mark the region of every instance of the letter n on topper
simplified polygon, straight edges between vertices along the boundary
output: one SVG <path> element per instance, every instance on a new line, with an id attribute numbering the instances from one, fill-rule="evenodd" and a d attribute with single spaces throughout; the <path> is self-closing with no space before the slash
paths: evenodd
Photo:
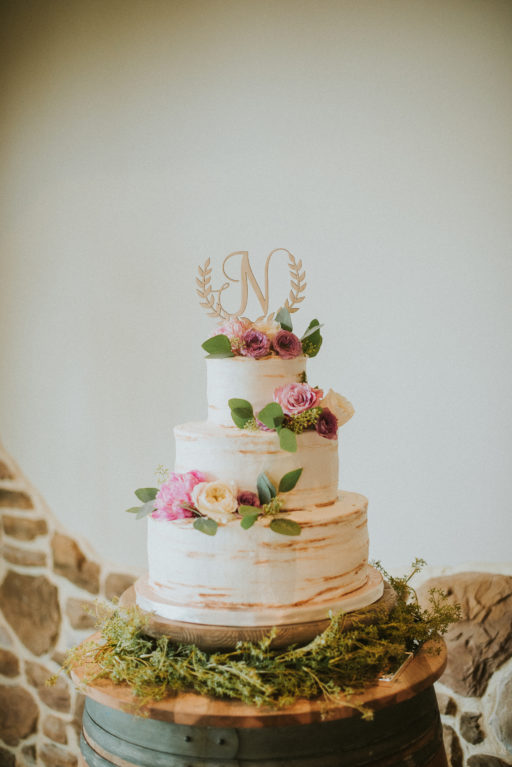
<path id="1" fill-rule="evenodd" d="M 263 313 L 253 321 L 274 318 L 275 311 L 269 314 L 269 268 L 272 257 L 277 253 L 287 253 L 290 279 L 290 289 L 287 297 L 281 305 L 286 307 L 290 313 L 298 311 L 300 303 L 304 300 L 304 292 L 307 286 L 301 260 L 297 261 L 292 253 L 284 248 L 277 248 L 270 252 L 265 262 L 264 285 L 262 289 L 255 277 L 250 264 L 248 251 L 237 251 L 230 254 L 224 259 L 222 266 L 223 275 L 229 281 L 222 283 L 220 287 L 214 289 L 212 285 L 212 268 L 208 257 L 203 267 L 199 266 L 198 271 L 199 275 L 196 279 L 197 287 L 196 291 L 201 299 L 200 303 L 207 311 L 208 315 L 225 320 L 236 318 L 243 318 L 247 307 L 250 286 L 254 292 Z M 241 294 L 239 308 L 234 312 L 229 312 L 222 306 L 222 293 L 230 288 L 233 283 L 240 283 Z M 240 257 L 240 277 L 236 278 L 226 272 L 226 263 L 238 256 Z"/>

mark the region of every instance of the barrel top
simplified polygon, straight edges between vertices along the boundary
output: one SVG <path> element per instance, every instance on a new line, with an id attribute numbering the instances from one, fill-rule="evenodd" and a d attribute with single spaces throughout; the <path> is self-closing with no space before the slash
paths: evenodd
<path id="1" fill-rule="evenodd" d="M 285 709 L 250 706 L 238 701 L 216 699 L 192 693 L 182 693 L 149 703 L 142 709 L 126 684 L 115 684 L 109 679 L 98 679 L 91 683 L 84 681 L 96 671 L 93 663 L 77 667 L 72 672 L 73 681 L 88 697 L 108 707 L 134 713 L 138 712 L 150 718 L 184 725 L 226 727 L 253 727 L 281 726 L 347 718 L 357 714 L 352 704 L 365 704 L 375 710 L 396 704 L 411 698 L 433 684 L 442 674 L 446 666 L 446 646 L 442 640 L 427 642 L 414 657 L 410 658 L 390 681 L 380 680 L 374 685 L 351 697 L 350 701 L 343 697 L 335 701 L 301 699 Z M 90 639 L 100 638 L 98 633 Z"/>

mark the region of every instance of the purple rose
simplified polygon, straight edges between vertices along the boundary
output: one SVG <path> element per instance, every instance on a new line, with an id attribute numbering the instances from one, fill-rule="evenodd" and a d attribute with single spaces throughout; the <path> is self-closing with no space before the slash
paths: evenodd
<path id="1" fill-rule="evenodd" d="M 240 491 L 237 496 L 237 500 L 238 506 L 245 505 L 249 506 L 260 507 L 260 503 L 259 498 L 257 494 L 251 491 Z"/>
<path id="2" fill-rule="evenodd" d="M 324 408 L 319 417 L 315 427 L 318 434 L 327 439 L 337 439 L 338 423 L 336 416 L 327 408 Z"/>
<path id="3" fill-rule="evenodd" d="M 294 333 L 281 329 L 276 335 L 273 340 L 273 347 L 277 354 L 283 359 L 291 359 L 299 356 L 302 352 L 302 345 L 300 340 Z"/>
<path id="4" fill-rule="evenodd" d="M 249 329 L 244 334 L 242 338 L 242 344 L 240 351 L 242 355 L 256 359 L 266 356 L 269 352 L 270 348 L 270 340 L 263 332 L 253 329 Z"/>

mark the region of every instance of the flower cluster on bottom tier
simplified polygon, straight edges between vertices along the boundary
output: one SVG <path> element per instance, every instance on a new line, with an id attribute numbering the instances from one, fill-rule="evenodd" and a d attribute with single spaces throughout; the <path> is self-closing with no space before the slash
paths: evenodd
<path id="1" fill-rule="evenodd" d="M 382 595 L 383 586 L 381 577 L 371 580 L 368 564 L 367 499 L 358 493 L 342 492 L 336 502 L 326 507 L 311 507 L 289 512 L 288 516 L 301 526 L 302 534 L 296 537 L 277 536 L 269 529 L 269 521 L 263 518 L 251 530 L 249 536 L 236 521 L 222 526 L 215 537 L 197 535 L 189 518 L 172 522 L 151 518 L 148 522 L 148 544 L 149 578 L 137 586 L 138 606 L 172 620 L 219 625 L 274 625 L 325 619 L 331 610 L 358 609 L 375 601 Z"/>

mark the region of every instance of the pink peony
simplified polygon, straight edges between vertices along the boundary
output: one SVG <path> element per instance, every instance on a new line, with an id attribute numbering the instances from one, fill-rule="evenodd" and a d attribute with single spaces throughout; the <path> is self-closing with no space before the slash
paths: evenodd
<path id="1" fill-rule="evenodd" d="M 214 336 L 222 334 L 227 336 L 231 344 L 232 351 L 236 354 L 239 354 L 241 349 L 243 336 L 251 326 L 251 324 L 248 320 L 237 318 L 226 321 L 216 328 L 213 334 Z"/>
<path id="2" fill-rule="evenodd" d="M 193 505 L 192 496 L 192 490 L 198 484 L 207 480 L 206 474 L 196 471 L 192 471 L 182 474 L 172 473 L 167 481 L 161 485 L 155 500 L 155 510 L 152 514 L 152 518 L 171 520 L 190 517 L 194 516 L 193 512 L 185 507 Z"/>
<path id="3" fill-rule="evenodd" d="M 273 339 L 272 345 L 277 354 L 283 359 L 291 359 L 299 356 L 302 352 L 302 345 L 300 340 L 294 333 L 284 330 L 280 330 Z"/>
<path id="4" fill-rule="evenodd" d="M 242 340 L 242 344 L 240 351 L 242 355 L 256 359 L 263 357 L 268 355 L 270 350 L 270 340 L 263 332 L 253 329 L 248 329 L 244 335 Z"/>
<path id="5" fill-rule="evenodd" d="M 318 434 L 324 438 L 332 440 L 337 439 L 338 423 L 336 416 L 327 408 L 324 408 L 321 413 L 315 427 Z"/>
<path id="6" fill-rule="evenodd" d="M 257 494 L 251 491 L 240 491 L 237 496 L 237 502 L 239 506 L 244 505 L 258 507 L 261 505 Z"/>
<path id="7" fill-rule="evenodd" d="M 250 322 L 244 319 L 234 318 L 234 319 L 226 321 L 217 327 L 212 335 L 217 335 L 222 334 L 227 336 L 230 340 L 237 339 L 241 339 L 245 333 L 251 326 Z"/>
<path id="8" fill-rule="evenodd" d="M 316 406 L 323 396 L 323 391 L 312 387 L 306 383 L 290 383 L 277 388 L 274 392 L 274 401 L 280 404 L 285 414 L 291 416 L 297 415 Z"/>

